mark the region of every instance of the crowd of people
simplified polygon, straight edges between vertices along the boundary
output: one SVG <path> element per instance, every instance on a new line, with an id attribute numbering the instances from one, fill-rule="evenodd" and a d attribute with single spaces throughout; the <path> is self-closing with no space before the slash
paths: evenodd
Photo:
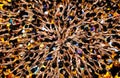
<path id="1" fill-rule="evenodd" d="M 0 78 L 119 78 L 120 76 L 120 0 L 0 0 Z"/>

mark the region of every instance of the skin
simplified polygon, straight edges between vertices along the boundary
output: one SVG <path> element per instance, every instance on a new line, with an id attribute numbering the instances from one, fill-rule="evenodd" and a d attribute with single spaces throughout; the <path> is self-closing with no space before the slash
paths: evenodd
<path id="1" fill-rule="evenodd" d="M 83 76 L 86 78 L 93 78 L 93 76 L 91 73 L 90 68 L 88 69 L 87 65 L 89 65 L 95 72 L 93 73 L 97 73 L 97 70 L 101 70 L 103 69 L 101 65 L 102 64 L 106 65 L 104 66 L 110 66 L 106 64 L 102 58 L 102 56 L 106 54 L 111 59 L 116 62 L 112 63 L 112 64 L 116 66 L 118 65 L 116 61 L 115 60 L 112 55 L 115 55 L 116 55 L 114 50 L 111 48 L 115 48 L 119 50 L 119 48 L 111 46 L 109 44 L 105 39 L 113 35 L 110 31 L 115 30 L 119 36 L 120 31 L 114 28 L 119 24 L 119 14 L 115 15 L 117 16 L 108 17 L 108 14 L 103 11 L 103 10 L 106 5 L 106 3 L 104 6 L 95 8 L 96 9 L 91 10 L 92 4 L 86 2 L 82 0 L 82 4 L 77 5 L 82 7 L 82 9 L 84 13 L 80 15 L 84 18 L 80 19 L 79 19 L 76 14 L 76 13 L 79 9 L 74 4 L 73 5 L 71 0 L 67 0 L 62 3 L 57 4 L 57 2 L 52 3 L 54 7 L 51 9 L 47 10 L 48 14 L 44 14 L 43 10 L 42 0 L 33 0 L 36 2 L 26 2 L 25 0 L 21 0 L 17 2 L 14 3 L 19 5 L 19 7 L 14 9 L 13 10 L 13 11 L 6 10 L 2 10 L 2 14 L 0 14 L 0 21 L 1 19 L 0 26 L 0 31 L 4 31 L 10 29 L 10 28 L 6 29 L 6 28 L 2 29 L 2 25 L 4 25 L 8 24 L 9 19 L 13 16 L 19 15 L 19 14 L 21 10 L 26 10 L 24 11 L 28 13 L 27 19 L 26 17 L 20 18 L 22 17 L 16 18 L 12 18 L 13 23 L 16 24 L 15 21 L 16 19 L 20 25 L 20 27 L 16 30 L 12 30 L 12 34 L 8 33 L 9 37 L 6 42 L 0 41 L 0 47 L 1 45 L 0 52 L 5 52 L 3 53 L 7 55 L 4 57 L 2 57 L 2 64 L 0 64 L 0 66 L 5 66 L 9 64 L 11 64 L 12 65 L 15 61 L 16 60 L 20 60 L 20 63 L 14 65 L 14 70 L 11 71 L 12 74 L 16 69 L 18 75 L 20 71 L 21 73 L 19 77 L 23 77 L 23 73 L 25 73 L 21 70 L 17 68 L 22 65 L 25 65 L 24 69 L 30 71 L 28 72 L 32 72 L 29 70 L 36 65 L 36 61 L 37 62 L 41 63 L 37 65 L 40 69 L 43 65 L 43 64 L 46 60 L 47 55 L 51 53 L 53 58 L 52 60 L 47 61 L 47 66 L 46 64 L 45 69 L 43 72 L 38 69 L 37 76 L 37 78 L 42 77 L 43 78 L 44 74 L 47 73 L 47 78 L 59 78 L 60 72 L 59 66 L 58 62 L 61 61 L 66 62 L 63 58 L 63 56 L 68 55 L 66 56 L 70 58 L 70 61 L 67 60 L 70 66 L 66 67 L 63 64 L 63 68 L 67 71 L 63 71 L 68 73 L 70 78 L 74 75 L 78 76 L 79 75 Z M 34 13 L 33 13 L 31 8 L 30 10 L 30 7 L 25 8 L 21 7 L 23 4 L 27 4 L 25 5 L 31 4 L 31 7 L 38 13 L 42 15 L 35 14 L 39 20 L 40 26 L 36 26 L 37 22 L 38 21 L 31 23 L 34 19 L 33 17 Z M 104 24 L 107 28 L 109 24 L 109 23 L 105 21 L 110 18 L 115 19 L 116 19 L 116 22 L 111 24 L 114 26 L 113 29 L 108 29 L 105 33 L 103 30 L 103 26 Z M 98 16 L 98 21 L 94 21 L 93 18 L 95 17 L 90 17 L 86 22 L 87 17 L 86 16 L 87 13 L 91 13 L 95 11 L 96 15 L 100 12 L 104 13 L 99 17 Z M 84 29 L 81 29 L 82 24 L 84 26 L 88 25 L 88 29 L 90 29 L 89 25 L 94 26 L 95 27 L 95 31 L 91 31 L 92 36 L 88 36 L 87 33 L 89 31 L 84 31 Z M 35 59 L 35 60 L 30 68 L 28 65 L 31 61 L 25 62 L 25 58 L 29 57 L 30 52 L 31 53 L 35 54 L 34 55 L 38 53 L 38 54 L 35 58 L 34 56 L 29 59 Z M 84 46 L 80 47 L 76 45 L 72 45 L 72 41 L 70 42 L 65 43 L 65 41 L 69 38 L 70 38 L 78 43 L 81 42 Z M 59 38 L 56 41 L 52 42 L 42 42 L 45 38 L 49 38 L 51 40 L 57 37 Z M 18 44 L 14 47 L 12 47 L 13 43 L 7 44 L 10 40 L 16 40 L 14 39 L 19 39 L 19 41 L 15 44 Z M 7 57 L 13 57 L 16 59 L 13 61 L 6 62 L 3 60 Z M 26 28 L 24 28 L 26 27 L 21 25 L 23 21 L 28 25 L 32 25 L 33 28 Z M 84 56 L 79 56 L 79 54 L 75 52 L 76 49 L 80 49 L 82 51 L 83 55 Z M 87 48 L 89 45 L 90 49 L 91 50 L 86 50 L 90 53 L 87 54 L 86 55 L 82 48 Z M 25 29 L 25 33 L 18 35 L 14 38 L 13 34 L 17 34 L 24 29 Z M 86 43 L 82 42 L 82 38 L 87 38 L 90 42 L 91 43 Z M 56 47 L 56 48 L 50 52 L 49 53 L 49 48 L 51 48 L 54 43 Z M 57 62 L 57 66 L 55 69 L 51 67 L 53 62 Z M 46 0 L 45 3 L 46 1 L 47 8 L 50 8 L 49 4 L 51 4 L 51 2 Z M 119 39 L 112 39 L 111 37 L 111 42 L 118 42 L 119 44 Z M 97 56 L 97 59 L 98 67 L 95 63 L 93 57 Z M 73 58 L 76 60 L 76 67 L 72 64 Z M 34 28 L 37 32 L 37 34 L 33 33 L 34 32 L 28 33 Z M 2 15 L 7 15 L 8 17 L 6 20 L 2 18 Z M 84 69 L 82 70 L 81 66 L 82 62 L 85 65 Z M 95 65 L 94 66 L 90 65 L 88 61 L 93 62 Z M 60 49 L 61 49 L 65 52 L 63 54 L 59 53 Z M 14 51 L 19 51 L 18 55 L 14 55 Z M 70 15 L 75 17 L 71 20 L 67 17 L 71 16 Z M 62 12 L 58 11 L 61 6 L 63 8 Z M 68 19 L 70 25 L 71 26 L 67 27 L 67 23 Z M 35 42 L 31 43 L 29 42 L 32 38 Z M 39 46 L 39 49 L 36 50 L 32 47 L 36 47 Z M 85 75 L 84 73 L 85 69 L 88 73 L 88 75 Z M 96 0 L 92 3 L 95 4 L 100 0 Z M 61 22 L 65 22 L 63 26 L 60 25 Z M 76 74 L 71 70 L 75 68 Z M 4 37 L 6 35 L 4 34 L 3 33 L 0 37 Z M 39 58 L 42 53 L 44 53 L 43 57 Z M 66 11 L 67 16 L 65 18 L 64 13 Z M 50 24 L 50 28 L 47 27 L 46 24 Z M 51 24 L 54 24 L 55 28 L 52 28 Z M 97 23 L 99 26 L 97 29 L 95 26 Z M 8 46 L 10 49 L 8 50 L 4 47 Z M 47 30 L 40 30 L 44 27 Z M 20 44 L 23 44 L 23 47 L 19 47 Z M 64 48 L 62 48 L 63 46 L 68 47 L 68 49 Z M 75 25 L 74 21 L 76 20 L 78 21 Z M 47 45 L 50 44 L 50 47 L 46 48 Z M 93 48 L 96 52 L 91 52 Z M 72 29 L 76 26 L 76 30 Z M 102 32 L 98 32 L 98 29 L 102 30 L 100 31 Z M 27 34 L 23 38 L 23 34 Z M 81 72 L 79 72 L 78 68 L 80 68 Z M 115 13 L 112 11 L 108 12 L 111 13 Z M 60 21 L 59 17 L 62 16 L 62 17 Z M 53 32 L 54 32 L 53 35 L 49 35 Z M 46 36 L 42 38 L 41 35 L 42 35 Z M 41 44 L 43 44 L 43 47 L 40 47 Z M 103 24 L 101 24 L 102 19 L 103 20 Z M 47 17 L 50 15 L 52 18 Z M 51 15 L 50 12 L 54 12 Z M 100 42 L 100 39 L 104 41 Z M 107 53 L 107 51 L 110 51 L 110 53 Z M 108 72 L 111 69 L 107 69 Z M 99 56 L 98 57 L 97 55 L 99 52 Z M 39 5 L 34 5 L 36 3 Z M 57 22 L 55 19 L 57 19 L 58 18 Z M 68 9 L 64 8 L 68 7 Z M 37 37 L 36 41 L 35 37 Z M 27 77 L 31 77 L 30 75 Z M 104 60 L 109 60 L 107 59 L 106 59 Z"/>

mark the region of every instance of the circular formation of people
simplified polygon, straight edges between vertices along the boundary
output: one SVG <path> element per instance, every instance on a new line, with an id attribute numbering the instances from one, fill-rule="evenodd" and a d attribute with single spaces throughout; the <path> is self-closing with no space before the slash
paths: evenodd
<path id="1" fill-rule="evenodd" d="M 120 76 L 120 0 L 0 0 L 0 78 L 119 78 Z"/>

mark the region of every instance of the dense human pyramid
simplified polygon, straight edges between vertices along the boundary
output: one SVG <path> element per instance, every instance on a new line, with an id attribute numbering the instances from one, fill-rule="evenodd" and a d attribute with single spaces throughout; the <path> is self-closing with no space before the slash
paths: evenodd
<path id="1" fill-rule="evenodd" d="M 119 78 L 120 76 L 120 0 L 0 0 L 0 78 Z"/>

